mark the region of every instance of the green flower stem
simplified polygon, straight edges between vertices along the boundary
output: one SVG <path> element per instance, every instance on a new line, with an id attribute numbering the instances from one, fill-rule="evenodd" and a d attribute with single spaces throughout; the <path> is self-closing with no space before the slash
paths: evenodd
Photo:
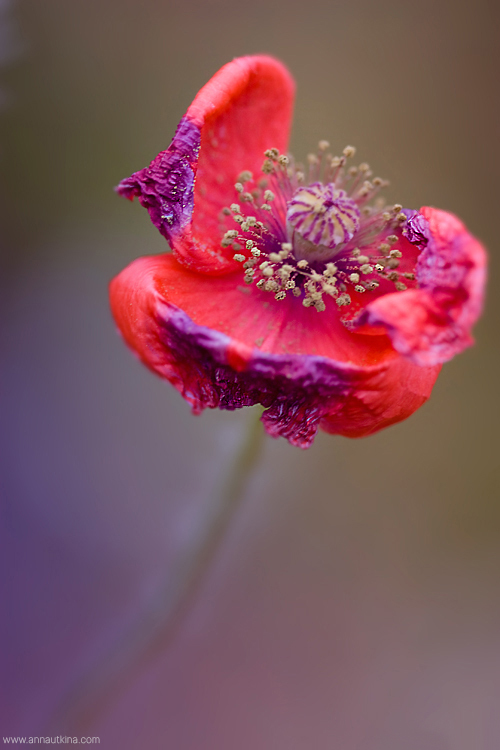
<path id="1" fill-rule="evenodd" d="M 181 555 L 174 575 L 169 574 L 163 588 L 132 629 L 95 665 L 85 674 L 79 677 L 68 691 L 50 723 L 49 734 L 83 735 L 109 707 L 142 669 L 171 645 L 184 619 L 189 612 L 218 551 L 231 521 L 243 498 L 250 478 L 258 462 L 262 450 L 264 432 L 260 419 L 262 409 L 254 408 L 244 441 L 237 454 L 222 488 L 215 495 L 210 506 L 208 517 L 194 540 Z"/>

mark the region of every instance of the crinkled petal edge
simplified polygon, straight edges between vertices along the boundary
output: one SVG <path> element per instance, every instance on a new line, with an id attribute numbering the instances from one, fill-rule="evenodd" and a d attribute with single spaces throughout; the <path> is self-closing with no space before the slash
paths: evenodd
<path id="1" fill-rule="evenodd" d="M 422 249 L 417 265 L 416 274 L 419 288 L 386 295 L 369 304 L 359 319 L 359 325 L 385 326 L 396 350 L 420 366 L 430 366 L 447 361 L 472 344 L 471 330 L 482 311 L 486 279 L 487 254 L 482 245 L 452 213 L 424 206 L 419 213 L 415 212 L 409 217 L 410 231 L 408 238 Z"/>
<path id="2" fill-rule="evenodd" d="M 235 409 L 260 403 L 265 409 L 262 418 L 266 431 L 273 437 L 284 437 L 293 445 L 308 449 L 320 427 L 328 432 L 353 437 L 365 436 L 404 419 L 420 407 L 429 396 L 441 367 L 418 367 L 396 353 L 382 364 L 363 367 L 335 361 L 322 356 L 266 353 L 241 343 L 218 331 L 195 323 L 184 311 L 164 299 L 152 285 L 144 295 L 145 284 L 139 292 L 130 282 L 132 265 L 111 282 L 111 304 L 118 327 L 129 345 L 149 368 L 172 383 L 198 414 L 205 408 Z"/>
<path id="3" fill-rule="evenodd" d="M 116 189 L 118 194 L 131 200 L 136 197 L 148 211 L 152 222 L 169 242 L 179 262 L 198 272 L 217 275 L 233 271 L 237 266 L 230 251 L 221 247 L 222 235 L 219 224 L 219 214 L 235 197 L 234 186 L 238 173 L 245 169 L 259 171 L 265 149 L 275 146 L 285 151 L 287 147 L 295 89 L 293 80 L 282 63 L 268 55 L 254 55 L 235 59 L 221 68 L 200 91 L 182 119 L 168 149 L 158 154 L 148 166 L 120 182 Z"/>

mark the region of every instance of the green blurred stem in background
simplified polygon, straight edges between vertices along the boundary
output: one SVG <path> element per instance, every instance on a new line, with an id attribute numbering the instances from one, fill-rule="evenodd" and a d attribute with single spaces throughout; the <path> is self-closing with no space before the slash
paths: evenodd
<path id="1" fill-rule="evenodd" d="M 224 538 L 231 521 L 245 495 L 249 481 L 257 465 L 263 447 L 264 430 L 260 420 L 262 407 L 253 407 L 246 434 L 221 488 L 217 489 L 208 510 L 207 518 L 192 541 L 181 555 L 173 574 L 169 571 L 164 587 L 142 614 L 138 622 L 86 673 L 80 675 L 68 690 L 55 713 L 47 730 L 48 734 L 64 734 L 75 735 L 84 733 L 106 712 L 120 692 L 128 686 L 139 671 L 169 647 L 190 610 Z"/>

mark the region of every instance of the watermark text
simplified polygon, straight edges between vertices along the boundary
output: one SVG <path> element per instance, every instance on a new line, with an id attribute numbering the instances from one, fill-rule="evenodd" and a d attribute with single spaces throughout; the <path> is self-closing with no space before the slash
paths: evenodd
<path id="1" fill-rule="evenodd" d="M 100 737 L 73 737 L 60 735 L 53 737 L 46 736 L 20 737 L 3 737 L 3 743 L 16 745 L 17 744 L 43 745 L 52 744 L 73 744 L 71 745 L 86 744 L 90 745 L 95 744 L 100 744 Z"/>

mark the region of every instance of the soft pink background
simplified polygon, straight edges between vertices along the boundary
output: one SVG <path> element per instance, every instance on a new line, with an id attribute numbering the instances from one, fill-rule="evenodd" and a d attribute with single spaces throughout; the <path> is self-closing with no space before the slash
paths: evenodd
<path id="1" fill-rule="evenodd" d="M 360 157 L 393 182 L 387 197 L 411 207 L 429 203 L 456 212 L 491 249 L 492 265 L 488 312 L 477 328 L 477 346 L 444 367 L 431 401 L 407 422 L 360 442 L 321 435 L 308 453 L 268 439 L 262 464 L 196 604 L 173 647 L 143 668 L 88 730 L 112 750 L 496 750 L 500 745 L 500 644 L 499 313 L 497 252 L 499 205 L 499 5 L 492 0 L 395 1 L 193 0 L 162 2 L 158 0 L 24 0 L 11 8 L 22 44 L 22 55 L 3 73 L 1 87 L 7 102 L 1 115 L 3 188 L 0 203 L 3 252 L 0 333 L 4 363 L 1 462 L 3 586 L 1 675 L 3 695 L 0 734 L 42 734 L 75 679 L 126 633 L 173 574 L 179 553 L 189 543 L 242 438 L 249 413 L 208 413 L 196 419 L 175 391 L 139 366 L 115 334 L 107 303 L 107 280 L 138 254 L 160 252 L 165 245 L 142 209 L 115 197 L 111 187 L 168 145 L 177 123 L 201 85 L 232 56 L 264 51 L 284 59 L 297 79 L 298 93 L 292 148 L 301 157 L 327 137 L 336 150 L 354 142 Z"/>

